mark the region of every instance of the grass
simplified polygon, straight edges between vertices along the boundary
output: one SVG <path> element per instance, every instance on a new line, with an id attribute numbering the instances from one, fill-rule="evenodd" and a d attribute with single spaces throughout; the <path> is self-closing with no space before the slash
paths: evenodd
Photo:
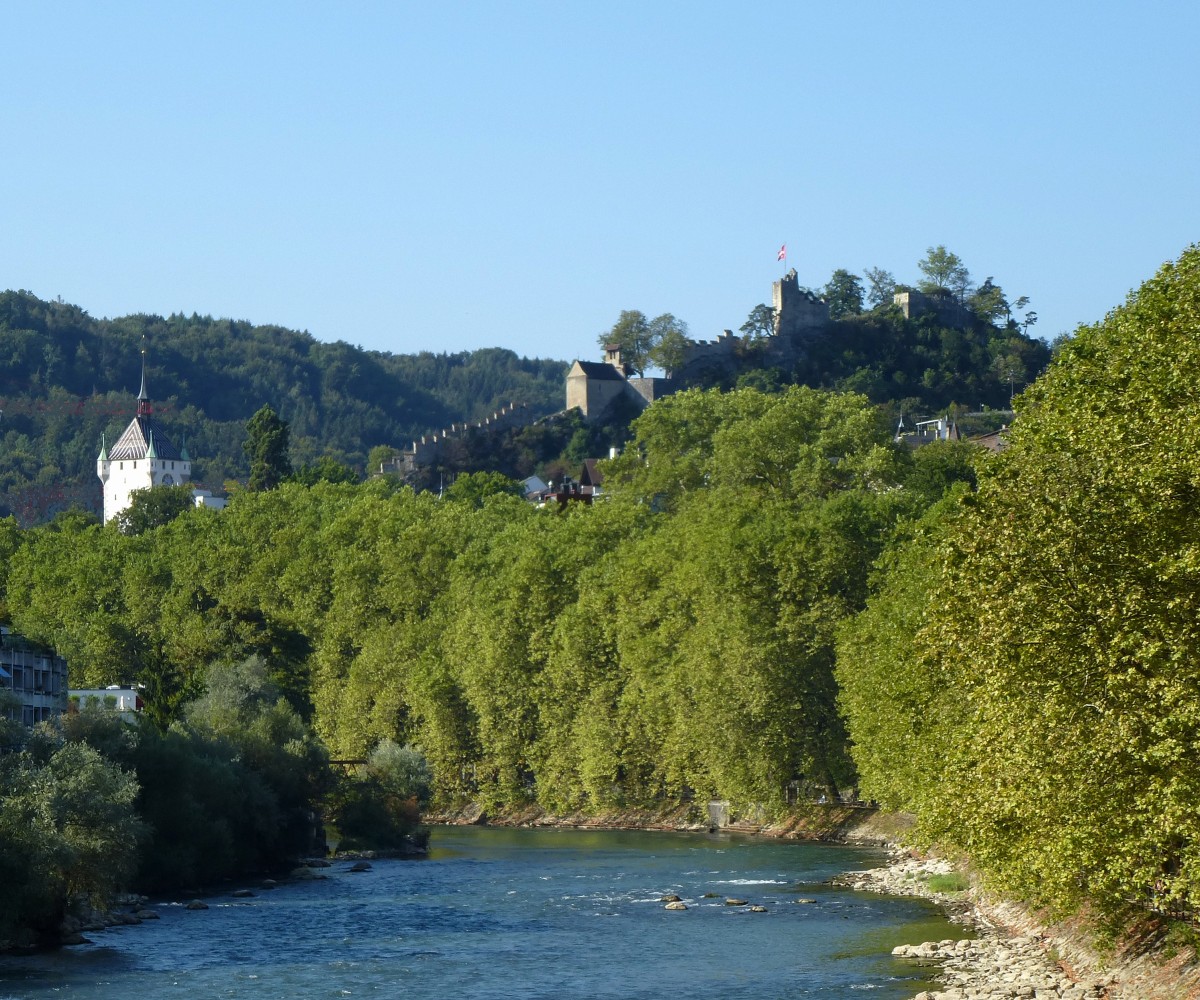
<path id="1" fill-rule="evenodd" d="M 969 887 L 969 883 L 966 877 L 955 872 L 945 874 L 931 875 L 927 880 L 927 884 L 930 891 L 941 894 L 946 894 L 965 891 Z"/>

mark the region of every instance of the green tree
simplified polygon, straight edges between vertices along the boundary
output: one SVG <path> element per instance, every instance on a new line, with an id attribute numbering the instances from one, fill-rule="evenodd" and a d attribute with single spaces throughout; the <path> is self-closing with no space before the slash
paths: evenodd
<path id="1" fill-rule="evenodd" d="M 985 280 L 974 292 L 966 303 L 975 315 L 986 322 L 995 324 L 1002 316 L 1006 318 L 1010 315 L 1010 305 L 1000 286 L 995 285 L 992 277 L 988 276 Z"/>
<path id="2" fill-rule="evenodd" d="M 30 736 L 28 749 L 0 754 L 0 874 L 5 890 L 0 895 L 0 940 L 13 940 L 29 933 L 37 943 L 56 942 L 60 924 L 73 900 L 82 896 L 102 907 L 113 892 L 126 887 L 134 871 L 143 830 L 133 807 L 139 788 L 134 776 L 102 758 L 96 750 L 77 742 L 66 742 L 47 729 Z"/>
<path id="3" fill-rule="evenodd" d="M 117 525 L 122 532 L 129 535 L 139 535 L 167 523 L 195 507 L 190 484 L 173 486 L 157 486 L 136 490 L 131 493 L 129 506 L 117 515 Z"/>
<path id="4" fill-rule="evenodd" d="M 641 377 L 648 366 L 654 365 L 669 371 L 677 369 L 682 363 L 687 340 L 687 324 L 667 312 L 649 321 L 643 312 L 625 309 L 611 329 L 598 337 L 601 347 L 619 347 L 622 362 L 630 366 Z"/>
<path id="5" fill-rule="evenodd" d="M 402 746 L 385 737 L 372 751 L 366 764 L 359 767 L 351 780 L 344 782 L 336 797 L 333 819 L 342 838 L 341 848 L 360 846 L 372 848 L 401 849 L 412 846 L 419 818 L 420 807 L 429 802 L 432 786 L 432 772 L 426 759 L 419 751 L 409 746 Z"/>
<path id="6" fill-rule="evenodd" d="M 1200 476 L 1200 418 L 1187 387 L 1200 361 L 1200 247 L 1191 246 L 1096 326 L 1082 329 L 1061 348 L 1048 372 L 1024 392 L 1009 449 L 982 466 L 978 492 L 964 496 L 925 549 L 885 584 L 846 660 L 845 691 L 861 691 L 844 704 L 872 786 L 917 813 L 925 836 L 962 846 L 993 883 L 1064 912 L 1087 906 L 1093 913 L 1117 919 L 1133 904 L 1194 909 L 1200 890 L 1200 769 L 1194 736 L 1199 718 L 1200 539 L 1192 485 Z M 901 701 L 865 700 L 871 678 L 850 679 L 861 668 L 881 679 L 889 675 L 912 692 Z M 923 754 L 924 774 L 904 763 L 911 750 Z M 920 611 L 902 592 L 923 594 Z"/>
<path id="7" fill-rule="evenodd" d="M 314 486 L 317 482 L 344 483 L 356 483 L 360 480 L 358 474 L 350 467 L 329 456 L 322 456 L 314 462 L 300 466 L 291 476 L 292 480 L 306 486 Z"/>
<path id="8" fill-rule="evenodd" d="M 924 276 L 918 285 L 919 290 L 928 294 L 947 292 L 953 295 L 961 302 L 965 302 L 971 283 L 969 272 L 957 255 L 947 250 L 944 245 L 927 248 L 926 256 L 917 263 L 918 268 Z"/>
<path id="9" fill-rule="evenodd" d="M 380 473 L 399 453 L 398 449 L 385 445 L 376 445 L 369 450 L 367 461 L 367 469 L 368 475 L 374 475 Z"/>
<path id="10" fill-rule="evenodd" d="M 1015 394 L 1015 388 L 1018 383 L 1024 383 L 1026 376 L 1025 365 L 1018 353 L 1009 353 L 997 356 L 993 362 L 993 367 L 997 376 L 1002 383 L 1008 385 L 1010 401 Z"/>
<path id="11" fill-rule="evenodd" d="M 848 315 L 854 315 L 863 312 L 864 292 L 860 278 L 845 269 L 838 269 L 833 272 L 830 280 L 820 293 L 828 302 L 831 319 L 839 319 Z"/>
<path id="12" fill-rule="evenodd" d="M 744 338 L 751 342 L 759 341 L 773 334 L 775 329 L 775 312 L 774 308 L 765 304 L 758 304 L 751 311 L 745 323 L 739 328 Z"/>
<path id="13" fill-rule="evenodd" d="M 518 497 L 522 495 L 521 485 L 513 479 L 496 472 L 477 472 L 458 476 L 445 491 L 445 499 L 464 502 L 481 508 L 488 497 L 499 495 Z"/>
<path id="14" fill-rule="evenodd" d="M 652 345 L 652 333 L 650 323 L 643 312 L 636 310 L 623 310 L 611 329 L 599 335 L 598 342 L 601 347 L 615 346 L 619 348 L 622 362 L 628 365 L 640 375 L 644 372 Z"/>
<path id="15" fill-rule="evenodd" d="M 242 447 L 250 459 L 250 475 L 248 487 L 252 492 L 274 489 L 293 473 L 289 455 L 289 427 L 269 405 L 263 405 L 246 424 L 247 437 Z"/>
<path id="16" fill-rule="evenodd" d="M 650 322 L 651 345 L 647 355 L 648 361 L 669 375 L 682 367 L 689 341 L 687 324 L 668 313 L 659 316 Z"/>
<path id="17" fill-rule="evenodd" d="M 890 305 L 893 301 L 893 296 L 897 289 L 897 283 L 894 275 L 890 272 L 880 268 L 869 267 L 863 270 L 868 283 L 867 302 L 873 308 Z"/>
<path id="18" fill-rule="evenodd" d="M 419 750 L 410 746 L 402 746 L 385 737 L 370 754 L 366 769 L 388 793 L 402 799 L 414 799 L 421 805 L 428 804 L 431 795 L 433 776 L 427 760 Z"/>

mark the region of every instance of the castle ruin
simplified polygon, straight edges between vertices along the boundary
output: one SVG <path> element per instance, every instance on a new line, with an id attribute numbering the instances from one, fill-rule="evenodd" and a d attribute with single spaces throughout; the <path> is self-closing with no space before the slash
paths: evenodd
<path id="1" fill-rule="evenodd" d="M 664 378 L 632 378 L 632 369 L 621 361 L 619 347 L 606 345 L 604 362 L 574 361 L 566 377 L 566 409 L 578 408 L 587 420 L 598 420 L 620 399 L 628 400 L 640 408 L 704 376 L 735 371 L 740 367 L 748 346 L 747 339 L 726 330 L 713 341 L 688 340 L 679 367 Z M 774 328 L 761 345 L 763 361 L 769 365 L 790 368 L 803 357 L 812 341 L 828 327 L 830 320 L 828 302 L 808 290 L 799 287 L 796 269 L 792 269 L 773 285 Z"/>

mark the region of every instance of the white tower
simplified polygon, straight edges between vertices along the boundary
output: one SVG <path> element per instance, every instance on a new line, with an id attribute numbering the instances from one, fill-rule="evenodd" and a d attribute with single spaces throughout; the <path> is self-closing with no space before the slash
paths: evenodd
<path id="1" fill-rule="evenodd" d="M 131 493 L 135 490 L 161 485 L 177 485 L 190 481 L 191 463 L 186 449 L 177 449 L 159 422 L 154 420 L 146 385 L 146 350 L 143 342 L 142 355 L 142 375 L 137 414 L 109 451 L 102 436 L 102 446 L 97 461 L 97 473 L 102 482 L 103 496 L 103 518 L 106 523 L 129 506 Z"/>

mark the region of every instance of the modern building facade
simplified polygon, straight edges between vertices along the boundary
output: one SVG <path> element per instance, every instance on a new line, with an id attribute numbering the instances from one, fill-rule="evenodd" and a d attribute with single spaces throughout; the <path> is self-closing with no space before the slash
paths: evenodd
<path id="1" fill-rule="evenodd" d="M 64 658 L 51 649 L 32 642 L 0 625 L 0 691 L 10 692 L 15 698 L 15 703 L 6 712 L 10 717 L 29 726 L 61 714 L 68 708 L 67 664 Z"/>

